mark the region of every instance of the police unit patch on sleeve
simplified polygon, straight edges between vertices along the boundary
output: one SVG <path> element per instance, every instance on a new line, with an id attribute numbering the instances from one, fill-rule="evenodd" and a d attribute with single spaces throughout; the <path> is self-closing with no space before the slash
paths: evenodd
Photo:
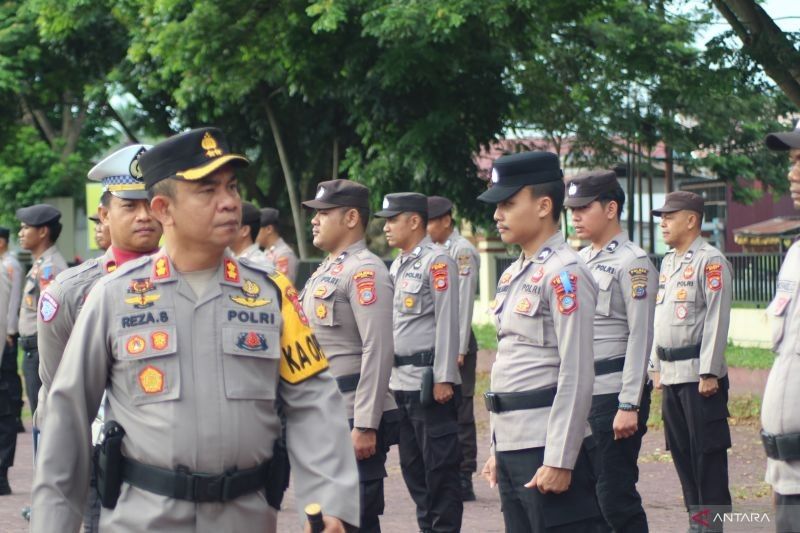
<path id="1" fill-rule="evenodd" d="M 462 254 L 457 257 L 458 271 L 460 276 L 469 276 L 471 272 L 470 254 Z"/>
<path id="2" fill-rule="evenodd" d="M 277 273 L 269 276 L 283 296 L 281 300 L 281 313 L 283 320 L 283 324 L 281 332 L 281 346 L 280 375 L 283 380 L 291 384 L 298 384 L 320 373 L 328 368 L 328 360 L 308 324 L 308 320 L 300 304 L 296 290 L 284 275 Z"/>
<path id="3" fill-rule="evenodd" d="M 705 269 L 706 283 L 708 289 L 715 292 L 721 290 L 723 286 L 722 275 L 722 265 L 718 263 L 706 265 Z"/>
<path id="4" fill-rule="evenodd" d="M 358 294 L 358 303 L 363 306 L 373 304 L 377 299 L 377 294 L 375 290 L 375 272 L 372 270 L 361 270 L 352 277 L 356 284 L 356 290 Z"/>
<path id="5" fill-rule="evenodd" d="M 577 293 L 577 276 L 570 274 L 566 271 L 563 271 L 551 281 L 557 296 L 558 302 L 558 308 L 561 313 L 568 316 L 578 308 Z"/>
<path id="6" fill-rule="evenodd" d="M 431 266 L 431 272 L 433 276 L 433 281 L 434 289 L 439 292 L 446 291 L 448 287 L 448 268 L 447 263 L 441 262 L 443 263 L 436 263 Z"/>
<path id="7" fill-rule="evenodd" d="M 648 269 L 643 267 L 638 268 L 629 269 L 629 274 L 631 278 L 631 297 L 634 299 L 643 299 L 647 297 L 647 283 Z"/>
<path id="8" fill-rule="evenodd" d="M 281 256 L 276 259 L 275 264 L 276 268 L 283 274 L 287 274 L 289 266 L 289 258 L 285 256 Z"/>
<path id="9" fill-rule="evenodd" d="M 41 296 L 39 304 L 39 312 L 40 316 L 44 322 L 50 322 L 56 315 L 59 308 L 59 303 L 50 294 L 45 292 Z"/>

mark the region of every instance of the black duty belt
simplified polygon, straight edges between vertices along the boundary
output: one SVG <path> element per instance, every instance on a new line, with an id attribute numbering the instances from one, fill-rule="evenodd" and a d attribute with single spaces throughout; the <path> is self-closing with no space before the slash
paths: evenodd
<path id="1" fill-rule="evenodd" d="M 33 335 L 34 336 L 19 336 L 19 345 L 22 349 L 26 351 L 30 351 L 37 350 L 38 348 L 37 340 L 37 336 Z"/>
<path id="2" fill-rule="evenodd" d="M 770 434 L 762 430 L 761 433 L 762 442 L 767 456 L 772 459 L 787 461 L 797 460 L 800 459 L 800 433 L 790 433 L 779 435 Z"/>
<path id="3" fill-rule="evenodd" d="M 664 348 L 659 346 L 656 350 L 658 358 L 662 361 L 666 361 L 670 362 L 698 358 L 700 354 L 701 345 L 691 345 L 693 346 L 688 346 L 676 348 Z"/>
<path id="4" fill-rule="evenodd" d="M 553 388 L 541 389 L 520 392 L 502 393 L 488 392 L 484 394 L 485 405 L 488 411 L 495 413 L 517 410 L 523 410 L 552 406 L 557 390 L 554 386 Z"/>
<path id="5" fill-rule="evenodd" d="M 136 487 L 157 494 L 177 499 L 198 502 L 227 502 L 249 493 L 264 489 L 266 484 L 269 461 L 262 463 L 256 467 L 244 470 L 234 470 L 221 474 L 191 473 L 188 469 L 180 468 L 174 471 L 144 464 L 123 457 L 122 472 L 123 480 Z"/>
<path id="6" fill-rule="evenodd" d="M 344 393 L 356 390 L 360 379 L 360 373 L 341 376 L 335 378 L 340 392 Z"/>
<path id="7" fill-rule="evenodd" d="M 418 367 L 432 366 L 434 359 L 434 353 L 432 350 L 419 352 L 407 356 L 394 355 L 394 366 L 403 366 L 412 365 Z"/>
<path id="8" fill-rule="evenodd" d="M 597 376 L 619 372 L 620 372 L 624 369 L 625 357 L 618 357 L 616 358 L 594 362 L 595 375 Z"/>

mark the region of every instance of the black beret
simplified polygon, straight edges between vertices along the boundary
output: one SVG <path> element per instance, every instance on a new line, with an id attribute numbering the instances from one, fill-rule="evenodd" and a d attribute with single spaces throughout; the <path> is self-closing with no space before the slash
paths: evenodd
<path id="1" fill-rule="evenodd" d="M 4 239 L 9 240 L 10 234 L 10 229 L 5 227 L 0 227 L 0 238 Z"/>
<path id="2" fill-rule="evenodd" d="M 305 207 L 313 209 L 328 209 L 336 207 L 369 208 L 369 189 L 364 185 L 344 179 L 338 179 L 321 182 L 318 186 L 315 199 L 302 202 Z"/>
<path id="3" fill-rule="evenodd" d="M 54 207 L 46 204 L 37 204 L 35 205 L 21 208 L 16 211 L 16 218 L 28 226 L 44 226 L 59 220 L 61 216 L 61 212 Z"/>
<path id="4" fill-rule="evenodd" d="M 260 209 L 260 226 L 263 227 L 273 224 L 278 224 L 279 220 L 279 212 L 277 209 L 268 207 Z"/>
<path id="5" fill-rule="evenodd" d="M 589 204 L 603 194 L 621 189 L 621 187 L 613 170 L 598 170 L 581 173 L 568 179 L 566 190 L 565 206 L 571 208 L 583 207 Z"/>
<path id="6" fill-rule="evenodd" d="M 494 163 L 491 180 L 492 186 L 477 198 L 488 203 L 498 203 L 506 200 L 515 194 L 526 185 L 536 185 L 561 180 L 563 176 L 558 157 L 554 154 L 549 152 L 533 151 L 499 157 Z"/>
<path id="7" fill-rule="evenodd" d="M 382 210 L 375 213 L 375 216 L 381 218 L 390 218 L 404 212 L 414 212 L 428 215 L 428 209 L 427 198 L 422 194 L 410 192 L 394 193 L 388 194 L 384 197 L 382 205 Z"/>
<path id="8" fill-rule="evenodd" d="M 443 216 L 451 212 L 453 208 L 452 202 L 447 198 L 440 196 L 429 196 L 427 200 L 428 204 L 428 215 L 429 219 L 435 219 Z"/>
<path id="9" fill-rule="evenodd" d="M 248 202 L 242 202 L 242 219 L 241 221 L 242 225 L 250 225 L 256 223 L 260 223 L 261 213 L 259 209 L 254 205 Z"/>
<path id="10" fill-rule="evenodd" d="M 139 163 L 145 184 L 148 189 L 160 181 L 170 178 L 192 181 L 204 178 L 226 164 L 241 166 L 249 166 L 249 161 L 243 156 L 231 153 L 226 139 L 218 128 L 204 127 L 178 134 L 159 143 L 141 155 Z"/>

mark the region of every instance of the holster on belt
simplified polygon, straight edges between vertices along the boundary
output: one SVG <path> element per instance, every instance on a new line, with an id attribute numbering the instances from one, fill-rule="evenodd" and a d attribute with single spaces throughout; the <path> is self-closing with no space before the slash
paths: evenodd
<path id="1" fill-rule="evenodd" d="M 99 440 L 93 451 L 93 459 L 97 480 L 97 490 L 102 506 L 112 510 L 116 505 L 120 494 L 122 479 L 122 458 L 121 445 L 126 430 L 114 420 L 104 423 Z"/>
<path id="2" fill-rule="evenodd" d="M 424 367 L 422 377 L 420 393 L 420 402 L 422 406 L 427 407 L 433 404 L 434 400 L 433 396 L 434 378 L 434 374 L 433 367 L 429 366 L 428 367 Z"/>
<path id="3" fill-rule="evenodd" d="M 273 448 L 273 455 L 268 468 L 265 489 L 265 497 L 268 504 L 276 510 L 280 510 L 281 505 L 286 489 L 288 488 L 290 475 L 290 466 L 288 452 L 286 445 L 285 438 L 282 436 L 275 440 Z"/>

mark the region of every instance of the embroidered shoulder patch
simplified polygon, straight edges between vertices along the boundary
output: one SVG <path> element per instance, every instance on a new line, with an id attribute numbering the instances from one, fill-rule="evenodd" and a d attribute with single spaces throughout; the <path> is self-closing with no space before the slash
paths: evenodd
<path id="1" fill-rule="evenodd" d="M 375 290 L 375 272 L 372 270 L 361 270 L 352 277 L 356 284 L 356 290 L 358 294 L 358 301 L 360 305 L 364 306 L 373 304 L 377 299 L 377 294 Z"/>
<path id="2" fill-rule="evenodd" d="M 458 271 L 460 276 L 469 276 L 471 272 L 471 258 L 469 254 L 462 254 L 457 257 Z"/>
<path id="3" fill-rule="evenodd" d="M 576 275 L 570 274 L 566 271 L 562 271 L 558 276 L 554 278 L 551 282 L 557 295 L 559 311 L 564 315 L 568 315 L 575 311 L 578 307 L 577 294 L 577 283 L 578 279 Z"/>
<path id="4" fill-rule="evenodd" d="M 647 295 L 647 283 L 648 269 L 643 267 L 638 268 L 629 269 L 629 274 L 631 278 L 631 297 L 634 299 L 644 299 Z"/>
<path id="5" fill-rule="evenodd" d="M 41 296 L 39 304 L 39 312 L 40 316 L 44 322 L 49 322 L 55 318 L 59 308 L 59 303 L 49 293 L 45 292 Z"/>
<path id="6" fill-rule="evenodd" d="M 715 292 L 721 290 L 723 286 L 722 275 L 722 265 L 718 263 L 706 265 L 705 269 L 706 283 L 708 289 Z"/>
<path id="7" fill-rule="evenodd" d="M 283 274 L 287 274 L 289 266 L 289 258 L 285 256 L 281 256 L 276 259 L 275 264 L 276 268 Z"/>
<path id="8" fill-rule="evenodd" d="M 431 272 L 433 276 L 433 284 L 436 291 L 442 292 L 448 290 L 448 265 L 444 262 L 439 263 L 434 263 L 431 267 Z"/>

